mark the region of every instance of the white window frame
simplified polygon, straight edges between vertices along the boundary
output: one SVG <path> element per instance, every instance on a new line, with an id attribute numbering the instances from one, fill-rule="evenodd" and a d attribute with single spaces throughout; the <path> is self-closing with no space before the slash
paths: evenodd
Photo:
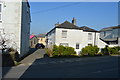
<path id="1" fill-rule="evenodd" d="M 88 40 L 92 40 L 93 36 L 93 34 L 92 33 L 88 33 Z"/>
<path id="2" fill-rule="evenodd" d="M 80 44 L 78 43 L 76 43 L 76 49 L 79 49 L 80 48 Z"/>
<path id="3" fill-rule="evenodd" d="M 67 32 L 69 31 L 65 30 L 62 30 L 62 38 L 67 38 Z"/>
<path id="4" fill-rule="evenodd" d="M 60 43 L 60 45 L 65 46 L 69 46 L 69 44 L 67 43 Z"/>
<path id="5" fill-rule="evenodd" d="M 0 2 L 1 8 L 0 17 L 0 21 L 2 21 L 2 15 L 3 3 Z"/>

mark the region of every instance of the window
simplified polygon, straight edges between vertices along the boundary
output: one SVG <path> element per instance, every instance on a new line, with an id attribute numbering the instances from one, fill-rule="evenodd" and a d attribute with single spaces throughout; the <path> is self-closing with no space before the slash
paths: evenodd
<path id="1" fill-rule="evenodd" d="M 2 21 L 2 4 L 0 2 L 0 21 Z"/>
<path id="2" fill-rule="evenodd" d="M 67 38 L 67 31 L 66 30 L 62 30 L 62 38 Z"/>
<path id="3" fill-rule="evenodd" d="M 88 33 L 88 40 L 92 40 L 92 33 Z"/>
<path id="4" fill-rule="evenodd" d="M 92 46 L 92 44 L 88 44 L 88 46 Z"/>
<path id="5" fill-rule="evenodd" d="M 76 47 L 76 49 L 79 49 L 79 44 L 77 42 Z"/>
<path id="6" fill-rule="evenodd" d="M 41 42 L 43 40 L 41 37 Z"/>
<path id="7" fill-rule="evenodd" d="M 60 45 L 66 46 L 70 46 L 69 45 L 68 43 L 60 43 Z"/>

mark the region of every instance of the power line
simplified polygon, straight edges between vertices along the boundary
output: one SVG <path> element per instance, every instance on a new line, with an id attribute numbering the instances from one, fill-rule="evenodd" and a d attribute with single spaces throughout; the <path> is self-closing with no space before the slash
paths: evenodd
<path id="1" fill-rule="evenodd" d="M 81 3 L 77 2 L 72 4 L 60 6 L 57 7 L 44 10 L 38 11 L 31 13 L 32 14 L 37 14 L 46 12 L 51 11 L 57 9 L 64 8 L 65 7 L 74 6 Z"/>

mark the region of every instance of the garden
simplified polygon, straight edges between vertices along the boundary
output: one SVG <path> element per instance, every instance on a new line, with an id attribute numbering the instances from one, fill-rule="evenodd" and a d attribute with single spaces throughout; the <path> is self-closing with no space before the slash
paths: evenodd
<path id="1" fill-rule="evenodd" d="M 99 46 L 94 45 L 96 46 L 90 45 L 89 45 L 83 48 L 82 49 L 79 55 L 77 55 L 74 49 L 75 48 L 59 45 L 61 46 L 54 45 L 53 48 L 50 49 L 46 48 L 46 52 L 49 57 L 76 57 L 91 56 L 99 56 L 114 55 L 120 55 L 120 46 L 110 47 L 106 46 L 103 48 L 101 49 L 97 47 Z"/>

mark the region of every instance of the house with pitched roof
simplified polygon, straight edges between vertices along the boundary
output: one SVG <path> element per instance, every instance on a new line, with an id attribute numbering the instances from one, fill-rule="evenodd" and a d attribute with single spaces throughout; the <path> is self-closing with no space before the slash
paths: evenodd
<path id="1" fill-rule="evenodd" d="M 45 47 L 46 45 L 46 39 L 45 35 L 47 34 L 40 34 L 36 36 L 38 37 L 38 43 L 40 43 L 44 45 Z"/>
<path id="2" fill-rule="evenodd" d="M 35 47 L 38 42 L 38 37 L 36 35 L 32 34 L 30 36 L 30 48 L 35 48 Z"/>
<path id="3" fill-rule="evenodd" d="M 106 43 L 109 44 L 107 45 L 111 47 L 116 46 L 120 46 L 120 26 L 114 26 L 110 27 L 104 28 L 100 30 L 100 39 Z"/>
<path id="4" fill-rule="evenodd" d="M 77 53 L 78 54 L 80 54 L 81 49 L 85 47 L 85 46 L 92 45 L 96 45 L 100 48 L 101 48 L 105 47 L 106 43 L 99 39 L 100 35 L 99 31 L 92 29 L 86 26 L 78 27 L 76 24 L 76 20 L 77 19 L 73 18 L 72 23 L 71 23 L 67 21 L 63 22 L 65 23 L 59 24 L 55 24 L 55 27 L 47 33 L 46 37 L 47 39 L 47 48 L 50 48 L 54 45 L 60 45 L 73 47 Z"/>

